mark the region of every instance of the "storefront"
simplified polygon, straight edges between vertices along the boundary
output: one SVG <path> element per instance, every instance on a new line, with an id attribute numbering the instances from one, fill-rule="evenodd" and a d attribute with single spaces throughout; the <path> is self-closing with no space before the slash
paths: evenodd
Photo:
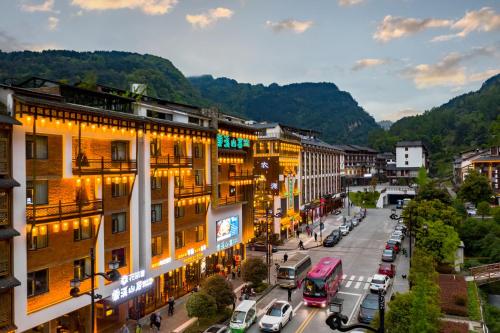
<path id="1" fill-rule="evenodd" d="M 71 333 L 75 332 L 84 333 L 90 330 L 90 306 L 86 306 L 82 308 L 66 314 L 60 317 L 45 323 L 32 328 L 24 332 L 31 333 L 50 333 L 54 332 L 59 333 Z"/>

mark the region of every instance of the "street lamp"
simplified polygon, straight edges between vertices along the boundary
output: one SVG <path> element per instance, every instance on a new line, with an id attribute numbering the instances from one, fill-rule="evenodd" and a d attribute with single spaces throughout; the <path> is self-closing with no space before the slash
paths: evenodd
<path id="1" fill-rule="evenodd" d="M 110 271 L 103 273 L 95 272 L 95 259 L 94 248 L 90 248 L 90 274 L 84 274 L 84 278 L 90 278 L 91 287 L 89 292 L 81 293 L 79 288 L 81 284 L 81 279 L 75 278 L 70 280 L 70 293 L 71 297 L 79 297 L 83 295 L 90 296 L 91 300 L 91 333 L 94 333 L 95 329 L 95 300 L 98 300 L 102 298 L 102 295 L 95 293 L 95 276 L 101 276 L 107 280 L 113 282 L 118 281 L 121 276 L 118 270 L 119 266 L 119 261 L 113 260 L 108 263 L 108 267 Z"/>
<path id="2" fill-rule="evenodd" d="M 273 212 L 273 210 L 269 208 L 269 205 L 267 205 L 266 210 L 266 264 L 268 268 L 268 283 L 270 286 L 270 275 L 271 265 L 270 242 L 269 236 L 270 232 L 269 221 L 269 217 L 277 218 L 281 218 L 283 214 L 281 208 L 278 208 L 276 213 Z"/>

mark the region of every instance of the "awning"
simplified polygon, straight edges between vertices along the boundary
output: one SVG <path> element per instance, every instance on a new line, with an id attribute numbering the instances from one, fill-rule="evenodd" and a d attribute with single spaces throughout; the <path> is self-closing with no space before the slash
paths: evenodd
<path id="1" fill-rule="evenodd" d="M 20 234 L 18 231 L 12 228 L 0 228 L 0 240 L 9 239 L 16 236 L 19 236 Z"/>
<path id="2" fill-rule="evenodd" d="M 20 186 L 20 184 L 15 180 L 11 178 L 0 178 L 0 188 L 3 189 L 9 189 L 11 188 Z"/>
<path id="3" fill-rule="evenodd" d="M 8 124 L 13 125 L 21 125 L 23 124 L 16 119 L 11 117 L 11 116 L 4 114 L 0 114 L 0 123 Z"/>
<path id="4" fill-rule="evenodd" d="M 16 287 L 20 285 L 21 284 L 19 280 L 18 280 L 14 277 L 11 276 L 6 278 L 0 279 L 0 293 L 6 292 L 7 291 L 14 287 Z"/>

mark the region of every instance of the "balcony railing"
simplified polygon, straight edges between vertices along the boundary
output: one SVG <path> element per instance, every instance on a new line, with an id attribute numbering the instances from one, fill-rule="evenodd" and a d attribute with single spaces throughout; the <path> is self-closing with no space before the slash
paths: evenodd
<path id="1" fill-rule="evenodd" d="M 137 170 L 137 165 L 136 160 L 115 160 L 100 158 L 102 159 L 73 159 L 73 173 L 78 174 L 92 175 L 93 174 L 112 174 L 135 173 Z"/>
<path id="2" fill-rule="evenodd" d="M 212 186 L 210 185 L 206 185 L 202 186 L 196 186 L 186 187 L 176 188 L 175 191 L 175 196 L 178 198 L 183 198 L 196 196 L 207 195 L 211 194 L 212 190 Z"/>
<path id="3" fill-rule="evenodd" d="M 239 194 L 239 195 L 232 196 L 228 196 L 220 197 L 218 200 L 218 205 L 221 206 L 229 205 L 239 203 L 246 201 L 246 199 L 244 195 L 243 194 Z"/>
<path id="4" fill-rule="evenodd" d="M 151 166 L 154 168 L 189 168 L 193 166 L 193 157 L 180 157 L 167 155 L 165 156 L 151 157 Z"/>
<path id="5" fill-rule="evenodd" d="M 242 170 L 238 172 L 229 172 L 229 179 L 242 180 L 244 180 L 253 179 L 254 177 L 253 171 L 247 170 Z"/>
<path id="6" fill-rule="evenodd" d="M 26 211 L 27 219 L 28 221 L 37 223 L 50 222 L 61 220 L 83 217 L 101 214 L 103 210 L 102 200 L 95 200 L 93 201 L 64 203 L 60 202 L 58 204 L 46 205 L 26 205 Z"/>

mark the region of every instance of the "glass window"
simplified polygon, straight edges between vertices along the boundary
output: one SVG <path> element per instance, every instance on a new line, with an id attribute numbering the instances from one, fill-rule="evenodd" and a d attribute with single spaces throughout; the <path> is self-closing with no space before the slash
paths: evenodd
<path id="1" fill-rule="evenodd" d="M 193 143 L 193 154 L 195 158 L 203 158 L 203 144 L 199 143 Z"/>
<path id="2" fill-rule="evenodd" d="M 175 176 L 174 181 L 175 179 L 175 187 L 178 188 L 183 188 L 184 186 L 184 181 L 183 177 L 179 176 Z"/>
<path id="3" fill-rule="evenodd" d="M 153 139 L 152 138 L 150 145 L 150 155 L 156 157 L 161 155 L 161 140 L 157 138 Z"/>
<path id="4" fill-rule="evenodd" d="M 408 161 L 405 161 L 405 165 L 408 165 Z"/>
<path id="5" fill-rule="evenodd" d="M 194 117 L 188 117 L 188 121 L 189 123 L 199 125 L 200 123 L 200 118 Z"/>
<path id="6" fill-rule="evenodd" d="M 181 142 L 178 141 L 174 143 L 174 157 L 181 157 L 185 156 L 183 146 Z"/>
<path id="7" fill-rule="evenodd" d="M 162 218 L 162 204 L 160 203 L 158 204 L 152 204 L 151 207 L 151 221 L 152 223 L 161 222 Z"/>
<path id="8" fill-rule="evenodd" d="M 37 180 L 36 182 L 32 181 L 27 181 L 27 204 L 31 204 L 44 205 L 48 204 L 48 180 Z"/>
<path id="9" fill-rule="evenodd" d="M 195 227 L 196 238 L 196 242 L 199 242 L 204 240 L 205 238 L 204 226 L 202 225 Z"/>
<path id="10" fill-rule="evenodd" d="M 74 261 L 74 278 L 79 280 L 83 280 L 89 277 L 91 272 L 90 266 L 91 262 L 89 257 L 84 258 L 80 259 Z"/>
<path id="11" fill-rule="evenodd" d="M 200 203 L 195 203 L 195 214 L 203 214 L 205 210 L 205 208 L 204 204 Z"/>
<path id="12" fill-rule="evenodd" d="M 185 215 L 185 211 L 184 207 L 176 206 L 175 209 L 175 217 L 178 218 L 183 217 Z"/>
<path id="13" fill-rule="evenodd" d="M 79 222 L 79 227 L 78 229 L 74 229 L 74 240 L 77 241 L 88 239 L 92 237 L 92 224 L 88 221 L 90 220 L 85 219 L 85 220 L 80 223 Z"/>
<path id="14" fill-rule="evenodd" d="M 162 181 L 162 177 L 160 176 L 155 176 L 151 177 L 151 190 L 154 190 L 161 189 Z"/>
<path id="15" fill-rule="evenodd" d="M 126 229 L 126 213 L 114 213 L 116 214 L 112 214 L 112 233 L 117 233 L 124 232 Z"/>
<path id="16" fill-rule="evenodd" d="M 232 185 L 230 185 L 229 188 L 229 196 L 235 196 L 236 194 L 236 187 Z"/>
<path id="17" fill-rule="evenodd" d="M 113 141 L 111 144 L 112 161 L 124 161 L 128 159 L 128 142 L 124 141 Z"/>
<path id="18" fill-rule="evenodd" d="M 178 231 L 180 232 L 175 232 L 175 248 L 178 249 L 184 247 L 184 231 Z"/>
<path id="19" fill-rule="evenodd" d="M 49 291 L 48 276 L 48 269 L 45 269 L 33 272 L 27 273 L 27 293 L 28 297 L 30 297 L 45 293 Z"/>
<path id="20" fill-rule="evenodd" d="M 122 267 L 126 266 L 125 248 L 121 248 L 113 250 L 112 251 L 112 258 L 113 260 L 117 260 L 119 263 L 119 267 Z"/>
<path id="21" fill-rule="evenodd" d="M 35 250 L 45 248 L 48 246 L 48 229 L 46 225 L 45 226 L 37 227 L 33 227 L 38 229 L 37 230 L 36 236 L 33 236 L 33 232 L 31 232 L 27 233 L 27 244 L 28 250 Z M 45 234 L 42 235 L 41 227 L 45 228 L 45 229 L 43 233 Z"/>
<path id="22" fill-rule="evenodd" d="M 203 176 L 204 170 L 195 170 L 195 186 L 203 186 Z"/>
<path id="23" fill-rule="evenodd" d="M 37 155 L 36 159 L 43 160 L 48 159 L 48 136 L 36 136 L 34 139 L 32 135 L 27 135 L 26 140 L 26 159 L 35 159 L 35 143 L 36 145 L 36 155 Z"/>
<path id="24" fill-rule="evenodd" d="M 111 185 L 112 189 L 112 197 L 122 197 L 128 195 L 128 183 L 124 183 L 120 181 L 121 182 L 115 183 L 114 181 Z"/>
<path id="25" fill-rule="evenodd" d="M 161 236 L 157 236 L 152 238 L 152 256 L 162 255 L 162 241 Z"/>

